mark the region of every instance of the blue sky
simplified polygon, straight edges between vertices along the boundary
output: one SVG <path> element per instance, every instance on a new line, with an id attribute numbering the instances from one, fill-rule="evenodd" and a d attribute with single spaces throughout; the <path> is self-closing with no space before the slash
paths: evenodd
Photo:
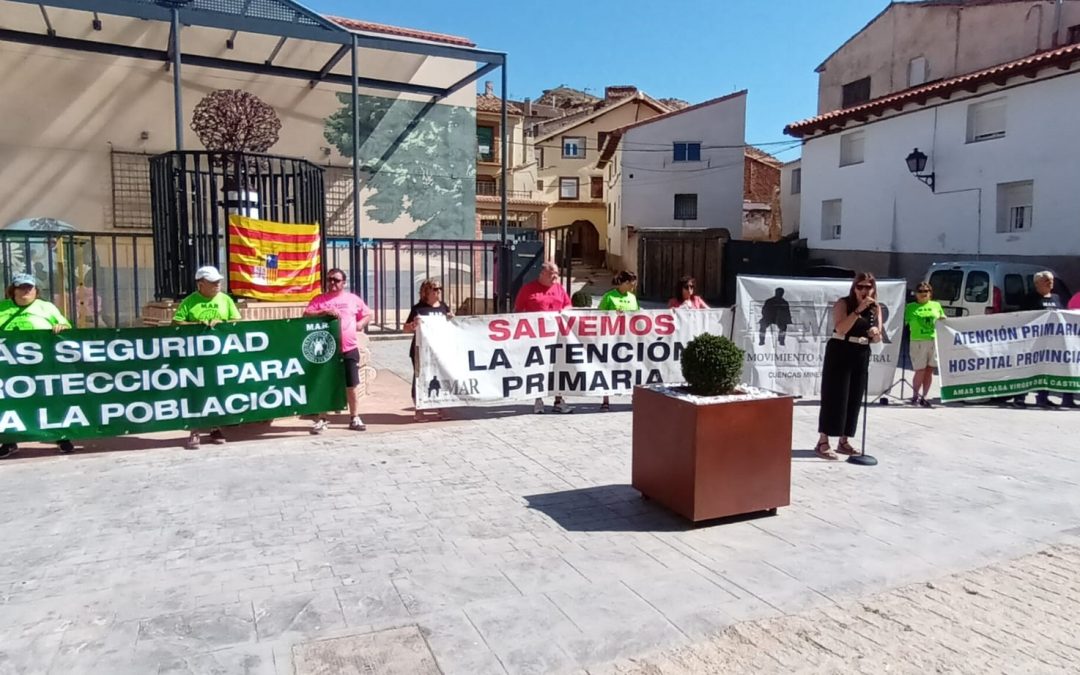
<path id="1" fill-rule="evenodd" d="M 513 98 L 538 97 L 542 90 L 563 84 L 598 94 L 609 84 L 634 84 L 655 97 L 677 97 L 694 103 L 745 88 L 749 89 L 746 141 L 760 145 L 789 139 L 782 134 L 783 125 L 816 113 L 817 64 L 887 5 L 887 0 L 578 0 L 497 2 L 468 0 L 403 0 L 359 3 L 340 0 L 305 0 L 312 9 L 325 13 L 469 37 L 481 48 L 508 52 L 509 95 Z M 799 156 L 797 146 L 778 155 L 786 161 Z M 788 145 L 763 145 L 766 150 L 779 151 Z"/>

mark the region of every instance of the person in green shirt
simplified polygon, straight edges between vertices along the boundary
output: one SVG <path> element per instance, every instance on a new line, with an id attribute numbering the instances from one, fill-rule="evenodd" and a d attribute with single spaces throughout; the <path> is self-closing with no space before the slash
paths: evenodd
<path id="1" fill-rule="evenodd" d="M 50 330 L 56 334 L 72 326 L 55 305 L 38 297 L 38 290 L 35 277 L 30 274 L 16 274 L 7 288 L 4 299 L 0 303 L 0 333 L 7 331 Z M 0 458 L 5 458 L 17 452 L 18 444 L 3 441 L 0 445 Z M 57 442 L 61 454 L 71 454 L 75 449 L 70 440 L 62 439 Z"/>
<path id="2" fill-rule="evenodd" d="M 636 296 L 633 292 L 637 282 L 637 275 L 627 271 L 621 271 L 613 279 L 612 283 L 614 287 L 603 295 L 598 306 L 598 310 L 631 311 L 638 311 L 640 307 Z M 604 396 L 599 410 L 606 412 L 610 410 L 609 396 Z"/>
<path id="3" fill-rule="evenodd" d="M 239 311 L 231 297 L 221 291 L 222 274 L 214 266 L 203 266 L 197 270 L 195 276 L 197 291 L 184 298 L 174 313 L 173 324 L 178 325 L 201 324 L 211 328 L 225 321 L 238 321 L 241 317 Z M 223 444 L 227 441 L 220 427 L 213 427 L 209 433 L 209 439 L 216 444 Z M 189 439 L 185 447 L 192 450 L 200 448 L 200 431 L 193 429 L 190 433 Z"/>
<path id="4" fill-rule="evenodd" d="M 932 286 L 926 282 L 921 282 L 916 288 L 916 301 L 905 305 L 905 323 L 908 327 L 910 336 L 909 353 L 914 371 L 912 404 L 928 408 L 932 406 L 926 397 L 931 386 L 934 368 L 938 366 L 935 340 L 936 336 L 936 322 L 947 317 L 939 302 L 932 300 Z"/>

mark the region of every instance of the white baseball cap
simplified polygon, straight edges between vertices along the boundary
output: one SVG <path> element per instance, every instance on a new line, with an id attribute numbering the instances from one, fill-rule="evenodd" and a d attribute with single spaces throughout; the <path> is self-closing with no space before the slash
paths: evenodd
<path id="1" fill-rule="evenodd" d="M 198 269 L 195 274 L 195 281 L 204 280 L 212 283 L 216 283 L 222 280 L 223 276 L 215 266 L 203 266 Z"/>

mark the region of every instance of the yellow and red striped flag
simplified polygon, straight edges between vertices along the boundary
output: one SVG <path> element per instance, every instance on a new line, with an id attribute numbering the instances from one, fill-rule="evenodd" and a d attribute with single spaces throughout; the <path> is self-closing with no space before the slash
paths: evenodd
<path id="1" fill-rule="evenodd" d="M 228 263 L 229 291 L 236 295 L 266 301 L 309 301 L 321 291 L 321 257 L 319 225 L 315 224 L 286 224 L 260 220 L 237 215 L 229 215 Z"/>

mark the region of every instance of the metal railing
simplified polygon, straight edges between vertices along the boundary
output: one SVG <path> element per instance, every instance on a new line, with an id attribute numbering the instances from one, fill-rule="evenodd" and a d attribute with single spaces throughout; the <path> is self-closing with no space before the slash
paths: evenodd
<path id="1" fill-rule="evenodd" d="M 476 194 L 479 196 L 486 196 L 501 197 L 498 182 L 476 180 Z M 507 189 L 507 199 L 533 199 L 533 190 L 515 190 Z"/>
<path id="2" fill-rule="evenodd" d="M 154 300 L 154 266 L 152 237 L 148 234 L 128 233 L 100 233 L 0 231 L 0 271 L 5 289 L 14 274 L 29 273 L 35 277 L 40 298 L 54 303 L 75 327 L 86 328 L 137 326 L 142 304 Z"/>

